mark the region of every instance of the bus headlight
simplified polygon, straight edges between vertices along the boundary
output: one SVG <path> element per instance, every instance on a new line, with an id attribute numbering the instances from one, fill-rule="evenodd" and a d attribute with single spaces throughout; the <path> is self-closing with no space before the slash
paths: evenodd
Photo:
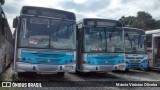
<path id="1" fill-rule="evenodd" d="M 65 59 L 65 63 L 68 63 L 67 59 L 66 61 Z"/>
<path id="2" fill-rule="evenodd" d="M 70 63 L 74 62 L 72 61 L 74 60 L 70 60 Z"/>

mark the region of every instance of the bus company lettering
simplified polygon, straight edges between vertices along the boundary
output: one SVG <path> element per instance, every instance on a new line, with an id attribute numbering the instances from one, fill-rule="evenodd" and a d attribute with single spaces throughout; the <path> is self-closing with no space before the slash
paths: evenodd
<path id="1" fill-rule="evenodd" d="M 42 87 L 41 83 L 28 83 L 28 87 Z"/>

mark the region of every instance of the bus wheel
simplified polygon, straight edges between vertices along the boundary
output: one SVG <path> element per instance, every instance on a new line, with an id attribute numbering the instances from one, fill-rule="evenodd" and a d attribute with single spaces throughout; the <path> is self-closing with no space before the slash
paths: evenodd
<path id="1" fill-rule="evenodd" d="M 57 75 L 61 77 L 63 77 L 65 73 L 66 72 L 58 72 Z"/>

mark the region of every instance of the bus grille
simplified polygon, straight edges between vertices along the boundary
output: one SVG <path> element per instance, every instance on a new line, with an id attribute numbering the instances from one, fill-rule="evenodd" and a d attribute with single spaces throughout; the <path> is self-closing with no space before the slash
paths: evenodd
<path id="1" fill-rule="evenodd" d="M 143 57 L 126 57 L 126 59 L 143 59 Z"/>
<path id="2" fill-rule="evenodd" d="M 136 59 L 143 59 L 143 57 L 136 57 Z"/>
<path id="3" fill-rule="evenodd" d="M 126 57 L 126 59 L 135 59 L 135 57 Z"/>
<path id="4" fill-rule="evenodd" d="M 99 69 L 102 70 L 112 70 L 113 68 L 113 66 L 100 66 Z"/>
<path id="5" fill-rule="evenodd" d="M 131 68 L 135 68 L 139 67 L 139 64 L 130 64 L 129 67 Z"/>
<path id="6" fill-rule="evenodd" d="M 140 63 L 141 60 L 138 60 L 132 59 L 128 61 L 131 63 Z"/>

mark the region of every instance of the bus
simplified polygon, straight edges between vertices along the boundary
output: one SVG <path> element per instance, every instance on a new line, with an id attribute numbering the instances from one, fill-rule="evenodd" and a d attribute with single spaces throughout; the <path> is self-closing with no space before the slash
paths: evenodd
<path id="1" fill-rule="evenodd" d="M 57 74 L 60 76 L 64 76 L 65 72 L 75 72 L 75 67 L 76 67 L 75 63 L 76 57 L 76 21 L 75 14 L 71 12 L 55 9 L 40 7 L 27 6 L 23 6 L 21 10 L 20 16 L 17 16 L 13 21 L 13 28 L 15 28 L 15 47 L 14 64 L 14 68 L 18 75 L 20 77 L 27 73 L 31 72 L 39 74 Z"/>
<path id="2" fill-rule="evenodd" d="M 148 58 L 146 50 L 146 38 L 145 31 L 143 29 L 133 28 L 128 27 L 124 27 L 124 35 L 125 51 L 125 56 L 126 70 L 124 71 L 128 71 L 130 69 L 142 69 L 147 70 L 148 66 Z"/>
<path id="3" fill-rule="evenodd" d="M 147 52 L 149 60 L 149 68 L 152 69 L 159 69 L 160 67 L 160 29 L 155 29 L 157 30 L 149 30 L 144 33 L 146 33 L 147 41 Z"/>
<path id="4" fill-rule="evenodd" d="M 7 19 L 3 10 L 1 6 L 1 3 L 0 6 L 0 73 L 6 70 L 6 69 L 10 64 L 12 60 L 13 62 L 13 56 L 14 50 L 13 52 L 14 48 L 13 43 L 13 38 L 11 30 L 8 23 Z"/>
<path id="5" fill-rule="evenodd" d="M 106 19 L 94 18 L 84 18 L 77 23 L 77 36 L 78 44 L 77 49 L 78 47 L 77 54 L 77 59 L 76 68 L 77 72 L 81 72 L 85 73 L 90 72 L 104 72 L 116 70 L 125 70 L 124 55 L 123 33 L 122 24 L 120 21 Z"/>

